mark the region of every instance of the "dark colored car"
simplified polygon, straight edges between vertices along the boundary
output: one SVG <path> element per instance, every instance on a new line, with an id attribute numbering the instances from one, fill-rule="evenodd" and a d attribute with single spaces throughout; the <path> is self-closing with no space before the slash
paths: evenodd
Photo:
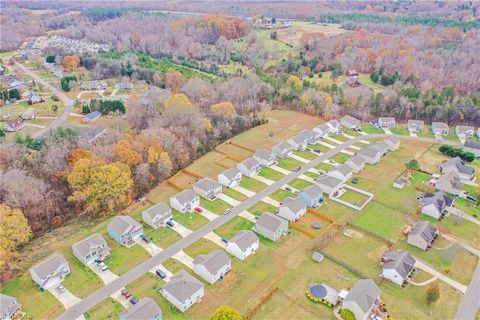
<path id="1" fill-rule="evenodd" d="M 172 220 L 168 220 L 170 221 L 167 221 L 166 225 L 167 223 L 167 226 L 172 227 L 174 227 L 174 222 Z"/>
<path id="2" fill-rule="evenodd" d="M 140 237 L 145 243 L 149 243 L 152 241 L 144 235 L 141 235 Z"/>
<path id="3" fill-rule="evenodd" d="M 297 172 L 301 169 L 301 166 L 297 166 L 295 169 L 294 167 L 294 171 Z"/>
<path id="4" fill-rule="evenodd" d="M 167 274 L 166 276 L 166 273 L 159 269 L 157 269 L 156 272 L 157 275 L 162 279 L 166 278 Z"/>
<path id="5" fill-rule="evenodd" d="M 132 296 L 129 300 L 129 302 L 133 305 L 137 304 L 138 303 L 138 299 Z"/>
<path id="6" fill-rule="evenodd" d="M 228 239 L 224 238 L 223 238 L 220 240 L 226 244 L 228 243 Z"/>
<path id="7" fill-rule="evenodd" d="M 313 149 L 313 152 L 317 153 L 321 153 L 321 150 L 317 149 Z"/>

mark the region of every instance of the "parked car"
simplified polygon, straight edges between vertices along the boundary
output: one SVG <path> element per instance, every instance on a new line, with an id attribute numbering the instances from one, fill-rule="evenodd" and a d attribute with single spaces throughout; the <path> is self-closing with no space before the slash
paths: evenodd
<path id="1" fill-rule="evenodd" d="M 66 290 L 64 286 L 60 284 L 57 288 L 57 289 L 60 293 L 64 293 Z"/>
<path id="2" fill-rule="evenodd" d="M 220 240 L 226 244 L 228 243 L 228 239 L 224 238 L 223 238 Z"/>
<path id="3" fill-rule="evenodd" d="M 149 238 L 144 235 L 141 235 L 140 238 L 146 243 L 150 243 L 151 241 Z"/>
<path id="4" fill-rule="evenodd" d="M 131 297 L 132 296 L 130 292 L 128 290 L 124 289 L 121 290 L 121 295 L 123 296 L 127 299 Z"/>
<path id="5" fill-rule="evenodd" d="M 297 172 L 301 169 L 301 166 L 298 166 L 294 168 L 294 171 Z"/>
<path id="6" fill-rule="evenodd" d="M 172 227 L 174 227 L 174 223 L 173 220 L 170 220 L 166 222 L 167 226 Z"/>
<path id="7" fill-rule="evenodd" d="M 198 207 L 197 207 L 193 210 L 197 212 L 198 213 L 200 213 L 204 210 L 202 208 Z"/>
<path id="8" fill-rule="evenodd" d="M 231 208 L 227 208 L 224 213 L 224 215 L 229 214 L 231 212 Z"/>
<path id="9" fill-rule="evenodd" d="M 286 188 L 285 186 L 285 190 L 288 191 L 292 192 L 292 188 L 291 188 L 287 186 Z"/>
<path id="10" fill-rule="evenodd" d="M 95 262 L 99 268 L 103 271 L 109 270 L 108 269 L 107 265 L 103 262 L 99 260 L 96 260 Z"/>
<path id="11" fill-rule="evenodd" d="M 304 150 L 311 152 L 313 150 L 311 148 L 307 148 Z"/>
<path id="12" fill-rule="evenodd" d="M 321 153 L 321 150 L 317 149 L 313 149 L 313 152 L 317 153 Z"/>
<path id="13" fill-rule="evenodd" d="M 138 299 L 133 296 L 129 299 L 129 302 L 133 305 L 137 304 L 138 303 Z"/>
<path id="14" fill-rule="evenodd" d="M 353 184 L 357 184 L 358 182 L 358 178 L 353 178 L 352 181 Z"/>
<path id="15" fill-rule="evenodd" d="M 161 279 L 167 278 L 165 277 L 167 276 L 165 272 L 160 269 L 158 269 L 157 268 L 156 273 Z"/>

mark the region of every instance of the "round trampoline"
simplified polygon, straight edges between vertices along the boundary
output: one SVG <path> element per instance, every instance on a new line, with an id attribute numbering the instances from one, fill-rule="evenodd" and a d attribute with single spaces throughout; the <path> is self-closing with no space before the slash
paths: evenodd
<path id="1" fill-rule="evenodd" d="M 317 284 L 315 285 L 311 285 L 309 288 L 310 294 L 314 297 L 319 299 L 321 298 L 325 298 L 327 295 L 327 289 L 322 285 Z"/>
<path id="2" fill-rule="evenodd" d="M 311 224 L 312 228 L 316 229 L 320 229 L 321 227 L 321 226 L 320 222 L 315 222 Z"/>

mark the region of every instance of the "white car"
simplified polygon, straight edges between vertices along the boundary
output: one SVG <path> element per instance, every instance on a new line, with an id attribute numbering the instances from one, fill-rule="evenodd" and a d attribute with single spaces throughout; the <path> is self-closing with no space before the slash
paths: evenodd
<path id="1" fill-rule="evenodd" d="M 103 271 L 109 270 L 108 269 L 108 268 L 106 264 L 104 262 L 100 261 L 98 263 L 97 261 L 97 266 Z"/>

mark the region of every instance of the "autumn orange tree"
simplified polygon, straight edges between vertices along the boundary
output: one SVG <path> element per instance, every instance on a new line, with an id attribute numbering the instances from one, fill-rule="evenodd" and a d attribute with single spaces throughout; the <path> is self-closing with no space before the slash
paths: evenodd
<path id="1" fill-rule="evenodd" d="M 80 62 L 80 58 L 76 55 L 68 55 L 63 57 L 63 66 L 65 70 L 73 72 L 76 72 Z"/>
<path id="2" fill-rule="evenodd" d="M 185 94 L 177 93 L 168 97 L 165 102 L 165 109 L 174 108 L 188 108 L 192 107 L 192 104 L 188 98 Z"/>
<path id="3" fill-rule="evenodd" d="M 211 111 L 216 114 L 220 115 L 225 118 L 230 118 L 236 114 L 236 112 L 235 108 L 231 102 L 225 101 L 226 102 L 222 102 L 212 105 L 211 107 Z"/>
<path id="4" fill-rule="evenodd" d="M 24 215 L 21 209 L 17 208 L 12 208 L 3 202 L 0 206 L 0 267 L 2 270 L 7 269 L 13 258 L 18 255 L 16 251 L 17 247 L 30 239 L 32 233 L 27 220 Z"/>
<path id="5" fill-rule="evenodd" d="M 165 83 L 168 89 L 169 88 L 173 93 L 178 93 L 183 84 L 183 77 L 181 73 L 172 68 L 171 68 L 167 71 L 166 76 Z"/>
<path id="6" fill-rule="evenodd" d="M 142 163 L 142 155 L 135 150 L 133 148 L 129 138 L 125 136 L 125 138 L 118 141 L 112 148 L 112 150 L 116 156 L 119 161 L 126 164 L 131 167 L 134 167 Z"/>

